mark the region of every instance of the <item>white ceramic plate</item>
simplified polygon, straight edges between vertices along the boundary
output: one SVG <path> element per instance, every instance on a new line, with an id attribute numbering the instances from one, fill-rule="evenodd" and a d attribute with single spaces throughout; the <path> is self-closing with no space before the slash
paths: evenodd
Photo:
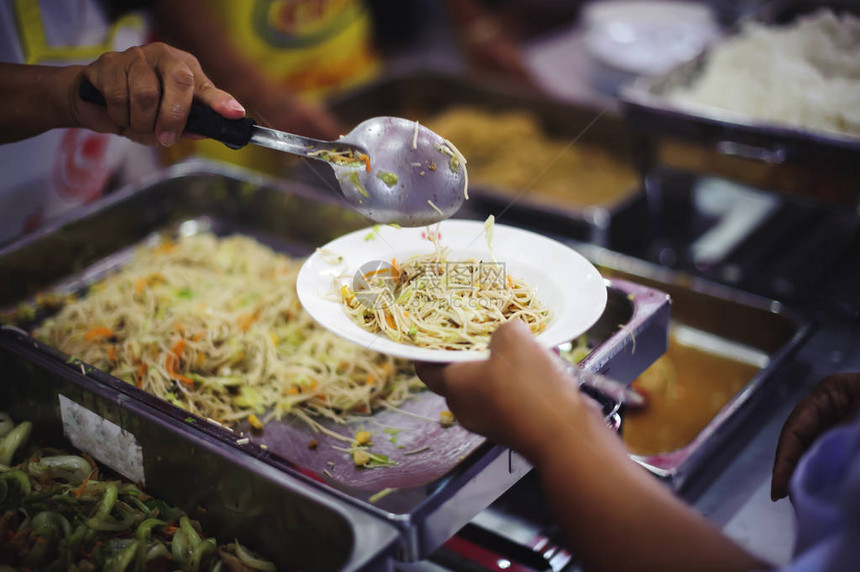
<path id="1" fill-rule="evenodd" d="M 350 320 L 333 294 L 342 283 L 352 285 L 352 278 L 363 264 L 374 260 L 389 261 L 395 257 L 401 262 L 413 255 L 433 253 L 433 245 L 427 238 L 425 228 L 396 228 L 381 226 L 353 232 L 328 243 L 307 259 L 300 271 L 297 282 L 298 295 L 302 305 L 315 320 L 329 330 L 357 344 L 373 351 L 417 361 L 438 362 L 461 362 L 487 358 L 488 351 L 426 349 L 396 342 L 381 334 L 369 333 Z M 551 309 L 553 316 L 547 328 L 535 338 L 549 348 L 572 340 L 590 328 L 603 313 L 607 299 L 605 283 L 598 271 L 581 255 L 563 244 L 538 234 L 508 226 L 496 224 L 493 235 L 493 252 L 507 274 L 522 280 L 534 289 L 538 298 Z M 488 261 L 490 257 L 483 223 L 478 221 L 448 220 L 440 223 L 441 244 L 450 248 L 450 259 L 455 260 L 474 259 Z"/>

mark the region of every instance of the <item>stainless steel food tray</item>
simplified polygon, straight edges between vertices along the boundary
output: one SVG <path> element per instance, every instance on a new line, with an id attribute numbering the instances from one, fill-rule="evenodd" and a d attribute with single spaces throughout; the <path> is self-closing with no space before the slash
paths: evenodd
<path id="1" fill-rule="evenodd" d="M 332 238 L 368 224 L 352 211 L 302 185 L 269 180 L 238 170 L 201 162 L 178 165 L 134 186 L 119 191 L 98 205 L 90 207 L 0 250 L 0 308 L 9 307 L 51 288 L 74 292 L 125 263 L 133 247 L 154 233 L 172 233 L 208 229 L 218 234 L 244 233 L 289 254 L 304 255 Z M 365 471 L 355 470 L 344 454 L 327 447 L 329 438 L 312 433 L 305 424 L 271 422 L 261 437 L 250 433 L 244 425 L 233 431 L 209 423 L 102 372 L 68 368 L 68 374 L 78 377 L 81 383 L 98 383 L 115 393 L 117 402 L 129 400 L 149 407 L 171 422 L 181 424 L 189 434 L 201 435 L 234 454 L 241 453 L 310 486 L 323 498 L 362 509 L 396 528 L 400 534 L 398 557 L 407 561 L 425 556 L 531 469 L 518 455 L 457 427 L 444 430 L 424 424 L 421 431 L 401 432 L 400 444 L 411 450 L 430 444 L 433 454 L 404 457 L 401 451 L 380 451 L 403 463 L 397 467 Z M 609 304 L 601 320 L 588 332 L 596 349 L 583 364 L 586 369 L 606 373 L 628 383 L 666 350 L 670 300 L 664 293 L 620 280 L 609 283 Z M 444 405 L 441 398 L 426 391 L 402 406 L 404 410 L 436 418 Z M 376 421 L 406 428 L 423 423 L 410 416 L 387 411 L 373 415 Z M 27 337 L 27 342 L 45 359 L 64 362 L 65 357 Z M 384 488 L 398 489 L 372 504 L 370 497 Z M 306 447 L 311 438 L 320 441 L 315 452 Z"/>
<path id="2" fill-rule="evenodd" d="M 812 196 L 820 200 L 856 206 L 860 189 L 860 172 L 855 164 L 860 148 L 860 137 L 778 125 L 715 109 L 711 112 L 690 109 L 673 103 L 665 96 L 674 88 L 689 85 L 700 72 L 710 52 L 711 46 L 694 59 L 678 66 L 662 76 L 639 78 L 621 92 L 622 111 L 634 131 L 639 162 L 645 173 L 660 163 L 710 172 L 769 190 L 788 191 Z M 811 1 L 805 0 L 767 2 L 755 15 L 756 20 L 766 23 L 785 23 L 800 15 L 825 7 L 860 14 L 860 5 L 850 0 Z M 675 142 L 675 151 L 666 151 L 664 144 Z"/>
<path id="3" fill-rule="evenodd" d="M 146 491 L 184 510 L 203 523 L 206 532 L 223 543 L 238 539 L 277 564 L 279 570 L 387 570 L 400 544 L 398 529 L 358 508 L 322 496 L 309 484 L 237 449 L 224 446 L 222 441 L 202 432 L 188 431 L 185 423 L 117 390 L 108 375 L 95 371 L 82 376 L 77 364 L 67 364 L 20 331 L 4 328 L 0 330 L 0 368 L 5 380 L 0 385 L 0 409 L 9 412 L 15 419 L 33 421 L 35 428 L 34 439 L 72 451 L 78 435 L 76 424 L 85 420 L 105 433 L 97 447 L 86 451 L 133 481 L 140 481 Z M 109 460 L 119 458 L 130 460 L 122 467 Z"/>
<path id="4" fill-rule="evenodd" d="M 333 99 L 329 105 L 346 124 L 355 124 L 371 116 L 394 115 L 417 119 L 426 118 L 457 105 L 468 105 L 496 111 L 523 110 L 535 114 L 547 134 L 558 139 L 597 146 L 627 165 L 635 167 L 632 142 L 627 124 L 614 113 L 561 101 L 530 91 L 518 89 L 508 84 L 495 84 L 460 75 L 426 70 L 387 76 L 366 86 Z M 516 217 L 528 212 L 542 216 L 549 232 L 553 226 L 581 233 L 579 240 L 606 245 L 614 220 L 642 197 L 635 183 L 620 196 L 601 205 L 578 206 L 534 192 L 524 192 L 521 196 L 471 180 L 470 195 L 479 209 L 494 213 L 499 222 L 516 225 Z M 309 183 L 318 185 L 327 174 L 320 168 L 307 172 L 312 165 L 305 164 L 297 175 Z M 513 202 L 517 209 L 508 209 Z M 571 219 L 579 223 L 571 226 Z"/>
<path id="5" fill-rule="evenodd" d="M 577 245 L 581 253 L 593 262 L 604 275 L 633 281 L 668 293 L 672 298 L 672 326 L 683 330 L 693 345 L 707 352 L 758 366 L 758 371 L 687 446 L 675 451 L 653 456 L 634 456 L 635 460 L 653 472 L 669 481 L 674 488 L 681 489 L 707 469 L 707 464 L 732 443 L 743 439 L 737 432 L 757 407 L 792 377 L 783 367 L 812 330 L 812 321 L 778 302 L 673 271 L 592 245 Z"/>

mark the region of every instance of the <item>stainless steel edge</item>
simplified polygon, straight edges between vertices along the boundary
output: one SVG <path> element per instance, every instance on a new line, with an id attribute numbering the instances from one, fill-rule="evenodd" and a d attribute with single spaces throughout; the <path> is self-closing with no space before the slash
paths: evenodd
<path id="1" fill-rule="evenodd" d="M 171 435 L 175 445 L 199 459 L 203 451 L 207 451 L 219 459 L 219 467 L 241 467 L 242 471 L 311 501 L 315 507 L 342 516 L 349 525 L 353 535 L 352 550 L 340 569 L 344 571 L 375 570 L 390 570 L 390 561 L 402 541 L 400 534 L 396 527 L 367 513 L 359 508 L 319 494 L 315 488 L 299 479 L 237 449 L 224 447 L 198 432 L 187 431 L 187 427 L 161 415 L 146 404 L 126 397 L 94 379 L 76 375 L 76 371 L 69 367 L 70 376 L 52 372 L 48 378 L 35 375 L 27 383 L 47 386 L 45 379 L 56 379 L 76 386 L 84 397 L 85 408 L 100 404 L 98 414 L 121 427 L 145 443 L 144 435 L 134 433 L 131 426 L 140 420 L 147 420 L 151 428 Z M 45 356 L 26 333 L 14 327 L 1 327 L 0 332 L 0 350 L 8 351 L 28 362 L 27 371 L 45 368 Z M 142 447 L 142 460 L 148 469 L 148 481 L 153 479 L 152 470 L 170 471 L 175 468 L 164 451 L 154 448 Z M 195 481 L 201 489 L 205 480 L 219 483 L 224 474 L 194 476 Z M 242 493 L 241 501 L 258 493 L 253 489 Z M 99 451 L 89 451 L 100 462 L 110 462 L 100 457 Z M 55 391 L 42 391 L 37 395 L 53 395 Z M 181 473 L 173 479 L 185 478 L 187 473 Z M 56 369 L 56 364 L 49 361 L 48 365 Z M 50 404 L 40 403 L 49 409 Z M 246 531 L 249 537 L 254 531 Z"/>
<path id="2" fill-rule="evenodd" d="M 638 278 L 656 288 L 664 287 L 668 292 L 682 289 L 705 300 L 710 299 L 756 312 L 763 316 L 770 315 L 774 324 L 784 331 L 767 342 L 774 347 L 768 354 L 768 362 L 717 414 L 690 444 L 677 451 L 666 455 L 678 454 L 678 461 L 659 466 L 652 460 L 661 456 L 648 457 L 632 456 L 634 460 L 668 482 L 672 488 L 679 490 L 685 487 L 726 442 L 736 426 L 742 423 L 755 407 L 775 387 L 774 374 L 784 366 L 814 330 L 814 323 L 811 318 L 777 301 L 694 277 L 593 245 L 577 245 L 578 250 L 598 267 L 615 270 L 634 280 Z M 683 312 L 678 312 L 678 318 L 683 321 Z"/>
<path id="3" fill-rule="evenodd" d="M 619 326 L 618 330 L 607 342 L 596 348 L 579 364 L 583 369 L 606 376 L 617 381 L 629 384 L 667 350 L 671 300 L 665 293 L 621 279 L 607 279 L 607 283 L 612 287 L 625 292 L 634 304 L 634 313 L 629 323 Z"/>
<path id="4" fill-rule="evenodd" d="M 301 490 L 339 506 L 359 511 L 373 522 L 377 520 L 395 527 L 399 534 L 399 558 L 410 561 L 423 558 L 520 479 L 530 468 L 523 459 L 503 448 L 486 443 L 474 450 L 465 463 L 451 471 L 436 482 L 426 484 L 430 494 L 408 512 L 396 514 L 328 486 L 290 475 L 291 479 L 301 483 Z M 607 337 L 582 364 L 583 368 L 629 383 L 665 351 L 668 332 L 670 302 L 665 293 L 614 278 L 606 283 L 619 301 L 630 305 L 630 314 L 618 320 L 625 325 Z M 100 211 L 119 205 L 156 184 L 191 176 L 210 176 L 216 181 L 219 177 L 246 183 L 251 188 L 268 188 L 333 205 L 345 205 L 338 197 L 289 181 L 280 181 L 234 168 L 202 161 L 194 161 L 172 167 L 118 191 L 97 204 L 80 209 L 13 244 L 0 248 L 0 260 L 56 233 L 60 235 L 67 224 L 75 230 L 62 236 L 81 240 Z M 286 465 L 266 461 L 271 457 L 254 452 L 253 457 L 268 466 L 267 471 L 286 472 Z M 232 440 L 224 437 L 219 445 L 230 449 L 230 454 L 245 455 Z M 151 223 L 145 221 L 125 238 L 132 240 Z M 142 405 L 150 405 L 154 397 L 146 395 L 138 398 Z M 110 376 L 104 374 L 95 377 L 110 386 Z M 103 237 L 101 250 L 107 248 Z M 192 433 L 198 429 L 187 427 Z M 164 222 L 153 219 L 153 224 Z"/>
<path id="5" fill-rule="evenodd" d="M 405 529 L 412 529 L 414 534 L 408 535 L 403 557 L 410 562 L 427 556 L 479 512 L 488 506 L 531 470 L 532 466 L 521 455 L 505 447 L 495 446 L 483 456 L 483 461 L 489 461 L 478 470 L 460 476 L 460 485 L 451 488 L 454 492 L 433 510 L 416 521 L 416 514 L 406 518 L 395 519 Z M 606 281 L 608 287 L 624 293 L 633 305 L 633 315 L 629 322 L 580 363 L 580 368 L 593 373 L 600 373 L 627 384 L 631 382 L 667 350 L 670 309 L 670 297 L 663 292 L 627 281 L 613 278 Z"/>
<path id="6" fill-rule="evenodd" d="M 743 114 L 717 108 L 696 108 L 675 104 L 666 95 L 667 91 L 675 86 L 688 85 L 700 70 L 714 46 L 739 33 L 741 27 L 735 26 L 724 38 L 703 49 L 695 58 L 679 65 L 662 75 L 653 77 L 641 76 L 620 91 L 620 99 L 623 112 L 633 126 L 643 128 L 654 133 L 686 131 L 697 125 L 709 131 L 705 143 L 712 143 L 719 152 L 778 163 L 809 155 L 824 156 L 831 152 L 849 165 L 854 164 L 852 155 L 860 150 L 860 136 L 783 125 L 753 118 Z M 766 3 L 754 16 L 755 20 L 766 23 L 773 23 L 796 10 L 802 11 L 828 6 L 860 13 L 858 5 L 849 1 L 829 1 L 814 2 L 778 1 Z M 740 153 L 725 153 L 732 144 L 741 144 Z"/>

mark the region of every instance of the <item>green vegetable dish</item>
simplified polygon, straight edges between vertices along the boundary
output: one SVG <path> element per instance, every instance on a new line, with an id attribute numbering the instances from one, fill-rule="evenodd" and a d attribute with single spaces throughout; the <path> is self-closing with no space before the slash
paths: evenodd
<path id="1" fill-rule="evenodd" d="M 32 423 L 25 421 L 15 424 L 8 414 L 0 412 L 0 570 L 89 571 L 101 570 L 115 572 L 178 570 L 193 571 L 275 571 L 275 564 L 261 559 L 238 543 L 218 544 L 215 539 L 206 537 L 199 524 L 182 511 L 150 496 L 131 483 L 106 479 L 94 462 L 78 455 L 69 455 L 55 449 L 41 448 L 31 442 Z"/>

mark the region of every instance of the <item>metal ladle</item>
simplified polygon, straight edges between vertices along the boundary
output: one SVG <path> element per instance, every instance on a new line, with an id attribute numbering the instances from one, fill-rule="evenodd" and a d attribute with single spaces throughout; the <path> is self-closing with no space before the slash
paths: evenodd
<path id="1" fill-rule="evenodd" d="M 233 149 L 239 149 L 250 143 L 329 163 L 335 172 L 342 194 L 354 209 L 373 221 L 404 226 L 423 226 L 447 219 L 457 212 L 466 196 L 467 176 L 465 160 L 451 143 L 415 121 L 394 117 L 375 117 L 362 122 L 346 135 L 333 142 L 318 140 L 262 127 L 250 118 L 228 120 L 205 106 L 193 103 L 188 118 L 185 131 L 220 141 Z M 79 89 L 82 100 L 105 106 L 104 96 L 86 80 Z"/>

